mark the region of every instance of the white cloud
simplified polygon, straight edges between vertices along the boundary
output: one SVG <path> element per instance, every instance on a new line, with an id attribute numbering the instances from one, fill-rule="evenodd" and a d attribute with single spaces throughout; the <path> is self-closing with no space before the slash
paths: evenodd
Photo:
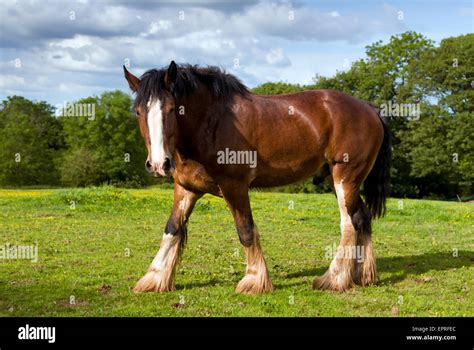
<path id="1" fill-rule="evenodd" d="M 17 89 L 23 87 L 25 83 L 25 79 L 23 77 L 14 75 L 0 75 L 0 88 L 4 89 L 9 88 L 15 88 Z"/>
<path id="2" fill-rule="evenodd" d="M 315 6 L 303 5 L 293 5 L 288 2 L 275 3 L 263 1 L 241 5 L 216 3 L 156 4 L 146 6 L 145 2 L 130 3 L 106 1 L 95 3 L 84 1 L 69 3 L 48 1 L 26 2 L 9 1 L 3 4 L 0 10 L 0 22 L 2 53 L 0 65 L 2 88 L 9 91 L 20 91 L 22 86 L 36 92 L 36 96 L 45 96 L 54 102 L 61 102 L 66 98 L 78 98 L 99 91 L 126 87 L 121 71 L 121 66 L 127 58 L 134 73 L 139 74 L 150 68 L 164 66 L 172 60 L 183 63 L 219 65 L 238 75 L 250 86 L 269 80 L 288 80 L 292 82 L 309 82 L 312 76 L 328 67 L 335 67 L 334 61 L 322 62 L 323 57 L 331 57 L 331 53 L 318 51 L 322 43 L 337 42 L 349 46 L 355 43 L 364 43 L 374 35 L 399 30 L 403 24 L 393 16 L 393 8 L 381 8 L 379 15 L 374 18 L 355 13 L 321 10 Z M 302 53 L 294 53 L 290 47 L 298 42 L 313 43 L 312 48 Z M 20 70 L 15 70 L 10 61 L 18 56 L 24 64 Z M 234 67 L 235 59 L 239 59 L 240 67 Z M 184 11 L 184 20 L 180 20 L 180 11 Z M 74 20 L 70 20 L 72 11 L 74 11 Z"/>
<path id="3" fill-rule="evenodd" d="M 284 65 L 288 65 L 290 62 L 287 56 L 286 56 L 281 48 L 276 48 L 278 49 L 272 49 L 266 56 L 266 62 L 271 65 L 277 65 L 281 66 Z"/>
<path id="4" fill-rule="evenodd" d="M 171 21 L 165 20 L 159 20 L 159 21 L 151 23 L 148 32 L 148 34 L 154 34 L 165 31 L 170 30 L 171 30 L 173 26 Z M 143 35 L 146 36 L 146 34 Z"/>
<path id="5" fill-rule="evenodd" d="M 71 48 L 76 49 L 92 45 L 92 41 L 91 37 L 86 36 L 82 35 L 75 35 L 73 38 L 69 39 L 65 39 L 54 42 L 50 42 L 49 45 L 51 47 L 58 46 L 64 48 Z"/>

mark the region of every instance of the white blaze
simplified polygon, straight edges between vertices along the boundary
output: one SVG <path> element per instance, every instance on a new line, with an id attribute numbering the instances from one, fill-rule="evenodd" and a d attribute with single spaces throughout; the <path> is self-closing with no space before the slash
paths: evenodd
<path id="1" fill-rule="evenodd" d="M 163 121 L 161 109 L 161 104 L 158 98 L 153 101 L 150 99 L 147 104 L 148 110 L 148 114 L 147 119 L 150 139 L 151 145 L 151 163 L 154 165 L 160 165 L 164 163 L 165 157 L 165 153 L 163 143 Z"/>

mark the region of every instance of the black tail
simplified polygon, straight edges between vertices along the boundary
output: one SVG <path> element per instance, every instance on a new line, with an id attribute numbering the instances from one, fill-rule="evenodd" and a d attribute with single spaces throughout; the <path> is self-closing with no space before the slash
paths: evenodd
<path id="1" fill-rule="evenodd" d="M 373 167 L 364 182 L 364 191 L 366 204 L 371 213 L 373 218 L 381 217 L 385 214 L 386 208 L 386 200 L 390 192 L 390 173 L 392 153 L 391 146 L 391 137 L 389 128 L 386 122 L 381 118 L 382 126 L 383 124 L 384 135 L 383 142 L 380 149 Z"/>

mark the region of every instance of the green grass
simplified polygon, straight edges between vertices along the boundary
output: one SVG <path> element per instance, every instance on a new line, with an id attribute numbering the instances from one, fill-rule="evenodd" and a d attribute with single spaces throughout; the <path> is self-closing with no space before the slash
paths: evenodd
<path id="1" fill-rule="evenodd" d="M 325 256 L 326 248 L 339 242 L 339 215 L 334 195 L 291 194 L 251 192 L 254 217 L 262 237 L 262 245 L 275 289 L 274 293 L 254 296 L 237 295 L 233 290 L 243 275 L 245 260 L 230 213 L 221 199 L 207 195 L 199 201 L 190 219 L 188 243 L 177 273 L 177 291 L 163 294 L 152 293 L 135 294 L 130 290 L 148 267 L 158 248 L 163 229 L 171 209 L 172 189 L 123 190 L 104 187 L 93 189 L 0 190 L 0 244 L 25 245 L 38 243 L 39 259 L 36 263 L 26 260 L 0 259 L 0 316 L 457 316 L 474 316 L 473 285 L 473 204 L 415 200 L 403 200 L 403 208 L 397 199 L 389 200 L 387 217 L 374 222 L 374 241 L 377 257 L 380 281 L 377 285 L 340 293 L 311 290 L 312 280 L 326 270 L 330 262 Z M 289 201 L 293 201 L 295 209 L 289 209 Z M 75 201 L 75 209 L 71 209 L 70 201 Z"/>

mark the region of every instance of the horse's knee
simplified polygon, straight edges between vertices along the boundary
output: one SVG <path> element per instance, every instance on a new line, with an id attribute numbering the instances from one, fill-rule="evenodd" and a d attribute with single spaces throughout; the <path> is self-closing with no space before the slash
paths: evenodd
<path id="1" fill-rule="evenodd" d="M 175 235 L 183 233 L 185 230 L 186 223 L 181 223 L 176 220 L 172 215 L 168 220 L 166 225 L 165 228 L 165 233 L 175 236 Z"/>

